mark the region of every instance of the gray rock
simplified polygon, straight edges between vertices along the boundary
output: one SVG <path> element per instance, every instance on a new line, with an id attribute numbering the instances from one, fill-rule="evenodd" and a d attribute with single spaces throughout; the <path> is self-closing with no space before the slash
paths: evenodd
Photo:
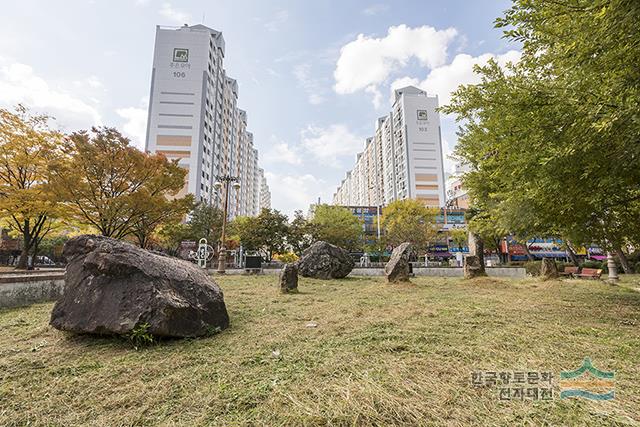
<path id="1" fill-rule="evenodd" d="M 486 276 L 486 273 L 484 267 L 481 263 L 479 257 L 474 255 L 469 255 L 464 258 L 463 268 L 464 272 L 464 278 L 468 279 L 476 277 Z"/>
<path id="2" fill-rule="evenodd" d="M 297 262 L 300 274 L 304 277 L 308 277 L 320 279 L 333 279 L 346 277 L 352 270 L 354 266 L 354 262 L 347 251 L 339 247 L 323 241 L 318 241 L 304 251 L 301 258 Z"/>
<path id="3" fill-rule="evenodd" d="M 189 262 L 147 251 L 125 242 L 101 236 L 83 235 L 70 240 L 64 245 L 63 254 L 67 260 L 64 295 L 56 302 L 51 315 L 51 325 L 61 330 L 79 333 L 104 334 L 127 334 L 140 325 L 147 324 L 146 332 L 158 337 L 189 337 L 200 336 L 228 327 L 229 320 L 221 289 L 205 272 Z"/>
<path id="4" fill-rule="evenodd" d="M 394 249 L 388 262 L 385 266 L 385 272 L 388 282 L 392 283 L 399 282 L 405 282 L 409 281 L 410 273 L 410 267 L 409 263 L 412 250 L 412 246 L 410 242 L 405 242 L 395 248 Z"/>
<path id="5" fill-rule="evenodd" d="M 282 269 L 280 273 L 279 279 L 280 285 L 280 289 L 282 293 L 298 293 L 298 266 L 294 263 L 287 263 Z"/>

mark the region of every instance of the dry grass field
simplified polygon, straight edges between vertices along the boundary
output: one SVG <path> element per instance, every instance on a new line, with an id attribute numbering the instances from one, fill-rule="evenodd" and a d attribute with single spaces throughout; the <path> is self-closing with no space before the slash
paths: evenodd
<path id="1" fill-rule="evenodd" d="M 47 326 L 52 304 L 0 311 L 0 426 L 45 425 L 50 426 L 237 425 L 450 425 L 637 425 L 640 421 L 640 291 L 640 280 L 631 278 L 621 286 L 574 280 L 546 282 L 527 280 L 417 278 L 407 285 L 386 285 L 382 279 L 348 279 L 340 281 L 301 280 L 299 295 L 279 295 L 274 276 L 217 278 L 222 287 L 233 325 L 218 335 L 201 339 L 171 340 L 136 349 L 126 339 L 71 336 Z M 615 400 L 601 402 L 560 398 L 556 376 L 553 400 L 500 400 L 498 386 L 473 386 L 471 379 L 473 371 L 547 371 L 556 374 L 579 367 L 587 355 L 597 368 L 616 372 Z"/>

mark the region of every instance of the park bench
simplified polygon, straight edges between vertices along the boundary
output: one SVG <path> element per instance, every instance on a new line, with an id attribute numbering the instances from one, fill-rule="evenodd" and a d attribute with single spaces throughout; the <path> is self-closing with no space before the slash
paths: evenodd
<path id="1" fill-rule="evenodd" d="M 580 278 L 595 279 L 599 279 L 601 275 L 602 271 L 601 269 L 587 268 L 583 268 L 581 273 L 575 274 L 574 277 Z"/>
<path id="2" fill-rule="evenodd" d="M 579 267 L 572 267 L 568 266 L 564 268 L 564 271 L 558 273 L 562 276 L 572 277 L 575 275 L 579 274 Z"/>

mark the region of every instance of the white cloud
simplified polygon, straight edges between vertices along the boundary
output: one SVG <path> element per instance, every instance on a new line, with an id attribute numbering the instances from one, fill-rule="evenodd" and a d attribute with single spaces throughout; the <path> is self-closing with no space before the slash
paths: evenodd
<path id="1" fill-rule="evenodd" d="M 347 94 L 379 85 L 388 79 L 391 73 L 405 66 L 411 58 L 417 58 L 421 65 L 433 68 L 443 65 L 447 58 L 447 48 L 457 34 L 456 29 L 450 28 L 443 30 L 437 30 L 429 26 L 411 28 L 405 25 L 391 26 L 386 36 L 381 38 L 371 37 L 359 34 L 355 40 L 348 43 L 341 48 L 334 73 L 335 83 L 334 90 L 340 94 Z"/>
<path id="2" fill-rule="evenodd" d="M 73 81 L 74 85 L 80 88 L 96 89 L 105 90 L 104 84 L 100 78 L 94 75 L 85 78 L 80 80 Z"/>
<path id="3" fill-rule="evenodd" d="M 125 120 L 124 124 L 122 126 L 123 133 L 131 139 L 133 145 L 144 152 L 145 146 L 148 112 L 147 108 L 133 107 L 128 107 L 124 108 L 116 109 L 116 113 Z"/>
<path id="4" fill-rule="evenodd" d="M 362 151 L 364 146 L 364 139 L 352 133 L 346 126 L 339 124 L 335 124 L 325 128 L 310 126 L 306 129 L 302 131 L 302 147 L 320 163 L 326 165 L 338 168 L 342 167 L 339 161 L 339 157 L 349 156 L 354 157 L 356 153 Z"/>
<path id="5" fill-rule="evenodd" d="M 376 109 L 380 109 L 382 106 L 382 94 L 378 87 L 375 85 L 371 85 L 366 88 L 365 87 L 365 92 L 369 93 L 373 95 L 372 102 L 374 106 Z"/>
<path id="6" fill-rule="evenodd" d="M 288 215 L 291 219 L 295 209 L 302 209 L 305 214 L 310 204 L 316 203 L 319 196 L 325 202 L 331 202 L 333 188 L 327 184 L 324 180 L 317 178 L 310 174 L 283 174 L 266 171 L 265 174 L 271 190 L 272 196 L 272 207 Z"/>
<path id="7" fill-rule="evenodd" d="M 450 103 L 450 95 L 460 84 L 476 84 L 480 82 L 480 77 L 472 71 L 475 64 L 484 65 L 491 59 L 495 59 L 502 67 L 508 62 L 517 62 L 520 58 L 520 52 L 513 50 L 501 55 L 496 55 L 488 53 L 477 57 L 473 57 L 467 54 L 458 54 L 450 64 L 432 70 L 424 81 L 419 86 L 430 93 L 439 94 L 441 106 Z"/>
<path id="8" fill-rule="evenodd" d="M 472 71 L 475 64 L 484 65 L 491 59 L 495 59 L 499 65 L 504 66 L 509 62 L 515 62 L 519 61 L 521 54 L 519 51 L 512 50 L 503 54 L 497 55 L 490 53 L 483 54 L 477 57 L 473 57 L 467 54 L 457 54 L 450 64 L 444 65 L 431 70 L 427 77 L 421 82 L 414 78 L 406 77 L 396 80 L 391 84 L 392 90 L 410 84 L 422 88 L 430 94 L 435 94 L 439 96 L 439 104 L 444 105 L 449 104 L 451 97 L 451 93 L 456 90 L 459 85 L 464 84 L 474 84 L 479 83 L 480 77 Z"/>
<path id="9" fill-rule="evenodd" d="M 264 26 L 268 31 L 273 32 L 278 31 L 282 24 L 283 24 L 288 20 L 289 16 L 289 12 L 286 10 L 279 10 L 270 21 L 265 22 Z"/>
<path id="10" fill-rule="evenodd" d="M 385 12 L 389 10 L 389 6 L 385 4 L 373 4 L 362 11 L 363 14 L 368 16 L 372 16 Z"/>
<path id="11" fill-rule="evenodd" d="M 322 95 L 315 93 L 310 93 L 308 99 L 309 103 L 313 105 L 317 105 L 322 104 L 325 100 L 325 99 Z"/>
<path id="12" fill-rule="evenodd" d="M 170 3 L 166 2 L 162 4 L 162 5 L 159 11 L 160 15 L 174 23 L 181 25 L 192 21 L 192 17 L 189 13 L 175 9 Z"/>
<path id="13" fill-rule="evenodd" d="M 302 160 L 298 153 L 298 150 L 283 141 L 272 135 L 270 139 L 270 147 L 263 157 L 264 162 L 270 164 L 280 164 L 284 163 L 292 165 L 301 165 Z"/>
<path id="14" fill-rule="evenodd" d="M 297 81 L 299 86 L 307 93 L 309 103 L 316 105 L 323 103 L 325 101 L 325 97 L 323 96 L 321 86 L 319 81 L 311 77 L 311 67 L 310 63 L 302 63 L 295 66 L 293 70 L 293 74 Z"/>
<path id="15" fill-rule="evenodd" d="M 102 124 L 102 117 L 95 106 L 83 100 L 87 95 L 80 96 L 67 89 L 59 87 L 52 87 L 41 77 L 36 74 L 31 66 L 20 63 L 4 63 L 0 60 L 0 103 L 6 107 L 12 107 L 18 103 L 22 103 L 38 112 L 50 114 L 56 118 L 56 123 L 64 129 L 70 131 Z"/>

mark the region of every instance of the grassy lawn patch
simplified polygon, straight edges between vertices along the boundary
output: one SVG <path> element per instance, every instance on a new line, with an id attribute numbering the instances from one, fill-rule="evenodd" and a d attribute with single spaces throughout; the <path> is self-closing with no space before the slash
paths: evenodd
<path id="1" fill-rule="evenodd" d="M 620 287 L 594 281 L 539 282 L 532 279 L 524 280 L 416 278 L 408 285 L 386 285 L 382 279 L 349 279 L 338 281 L 301 280 L 299 295 L 279 295 L 275 276 L 217 278 L 223 288 L 232 326 L 216 336 L 200 339 L 167 341 L 137 350 L 123 339 L 76 336 L 60 333 L 47 325 L 52 304 L 0 311 L 0 425 L 335 425 L 624 425 L 636 425 L 640 420 L 640 291 L 640 284 L 630 279 Z M 560 400 L 557 386 L 552 401 L 499 401 L 499 387 L 474 387 L 471 382 L 472 371 L 549 371 L 559 376 L 560 371 L 577 369 L 587 356 L 598 369 L 616 371 L 616 397 L 613 401 Z"/>

